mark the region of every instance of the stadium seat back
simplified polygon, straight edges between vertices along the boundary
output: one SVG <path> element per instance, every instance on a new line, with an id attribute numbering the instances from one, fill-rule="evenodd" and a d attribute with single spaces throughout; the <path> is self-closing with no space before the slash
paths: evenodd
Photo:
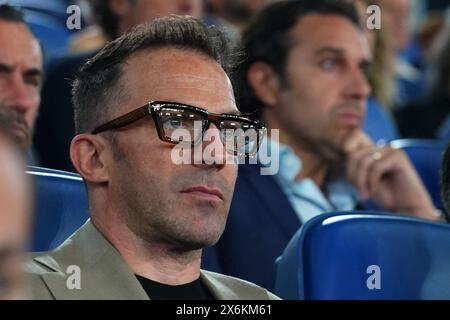
<path id="1" fill-rule="evenodd" d="M 390 142 L 390 145 L 394 148 L 405 151 L 419 174 L 433 201 L 435 206 L 443 211 L 443 206 L 440 195 L 440 171 L 443 153 L 444 153 L 447 143 L 446 141 L 440 140 L 414 139 L 398 139 Z"/>
<path id="2" fill-rule="evenodd" d="M 277 262 L 277 274 L 275 293 L 285 299 L 303 299 L 310 300 L 347 299 L 351 300 L 368 299 L 450 299 L 450 226 L 407 217 L 368 212 L 353 212 L 324 214 L 307 222 L 294 236 Z"/>
<path id="3" fill-rule="evenodd" d="M 52 249 L 56 247 L 60 244 L 85 222 L 89 216 L 87 199 L 82 179 L 78 174 L 38 167 L 28 167 L 27 172 L 31 177 L 34 182 L 35 192 L 35 211 L 32 241 L 30 251 L 44 251 Z"/>

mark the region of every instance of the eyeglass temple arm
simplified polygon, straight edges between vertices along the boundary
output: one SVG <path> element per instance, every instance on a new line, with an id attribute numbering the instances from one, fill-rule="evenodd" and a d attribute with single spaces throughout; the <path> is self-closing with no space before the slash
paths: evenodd
<path id="1" fill-rule="evenodd" d="M 92 134 L 97 134 L 104 131 L 112 129 L 116 129 L 121 128 L 144 117 L 149 114 L 150 114 L 149 109 L 149 105 L 147 104 L 143 106 L 126 114 L 108 122 L 98 127 L 92 131 Z"/>

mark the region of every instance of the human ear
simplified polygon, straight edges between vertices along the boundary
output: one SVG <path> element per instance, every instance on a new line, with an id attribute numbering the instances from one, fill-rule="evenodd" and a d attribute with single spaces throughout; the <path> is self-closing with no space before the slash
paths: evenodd
<path id="1" fill-rule="evenodd" d="M 105 151 L 105 147 L 104 140 L 97 135 L 87 134 L 80 134 L 73 138 L 70 148 L 70 156 L 74 166 L 79 173 L 84 179 L 85 181 L 98 183 L 108 182 L 108 171 L 106 158 L 107 154 Z"/>
<path id="2" fill-rule="evenodd" d="M 255 62 L 249 69 L 247 75 L 247 80 L 253 90 L 255 94 L 266 106 L 270 107 L 277 106 L 280 92 L 280 83 L 279 76 L 275 72 L 271 66 L 266 63 L 262 62 Z"/>

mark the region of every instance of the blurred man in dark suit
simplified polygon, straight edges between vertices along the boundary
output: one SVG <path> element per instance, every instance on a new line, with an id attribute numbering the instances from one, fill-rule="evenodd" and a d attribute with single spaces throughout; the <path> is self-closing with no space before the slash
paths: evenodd
<path id="1" fill-rule="evenodd" d="M 237 93 L 239 109 L 247 113 L 256 112 L 266 124 L 270 133 L 275 129 L 279 130 L 279 139 L 272 138 L 267 142 L 279 150 L 279 171 L 273 176 L 261 176 L 258 166 L 240 165 L 235 192 L 225 232 L 216 246 L 204 252 L 204 267 L 248 280 L 269 289 L 273 288 L 275 277 L 275 261 L 299 227 L 311 218 L 328 211 L 346 211 L 361 207 L 361 203 L 370 199 L 381 209 L 433 220 L 439 218 L 428 194 L 405 153 L 387 146 L 376 145 L 362 130 L 366 100 L 371 91 L 366 73 L 371 61 L 370 50 L 355 7 L 346 1 L 324 0 L 279 1 L 266 8 L 256 17 L 243 35 L 246 57 L 238 73 Z"/>

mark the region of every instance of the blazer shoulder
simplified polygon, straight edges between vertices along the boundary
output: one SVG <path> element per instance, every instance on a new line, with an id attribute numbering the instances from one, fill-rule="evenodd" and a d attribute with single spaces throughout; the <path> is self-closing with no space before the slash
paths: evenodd
<path id="1" fill-rule="evenodd" d="M 202 272 L 209 282 L 210 287 L 217 295 L 221 300 L 280 300 L 280 298 L 267 290 L 248 281 L 233 277 L 209 271 L 202 270 Z"/>

